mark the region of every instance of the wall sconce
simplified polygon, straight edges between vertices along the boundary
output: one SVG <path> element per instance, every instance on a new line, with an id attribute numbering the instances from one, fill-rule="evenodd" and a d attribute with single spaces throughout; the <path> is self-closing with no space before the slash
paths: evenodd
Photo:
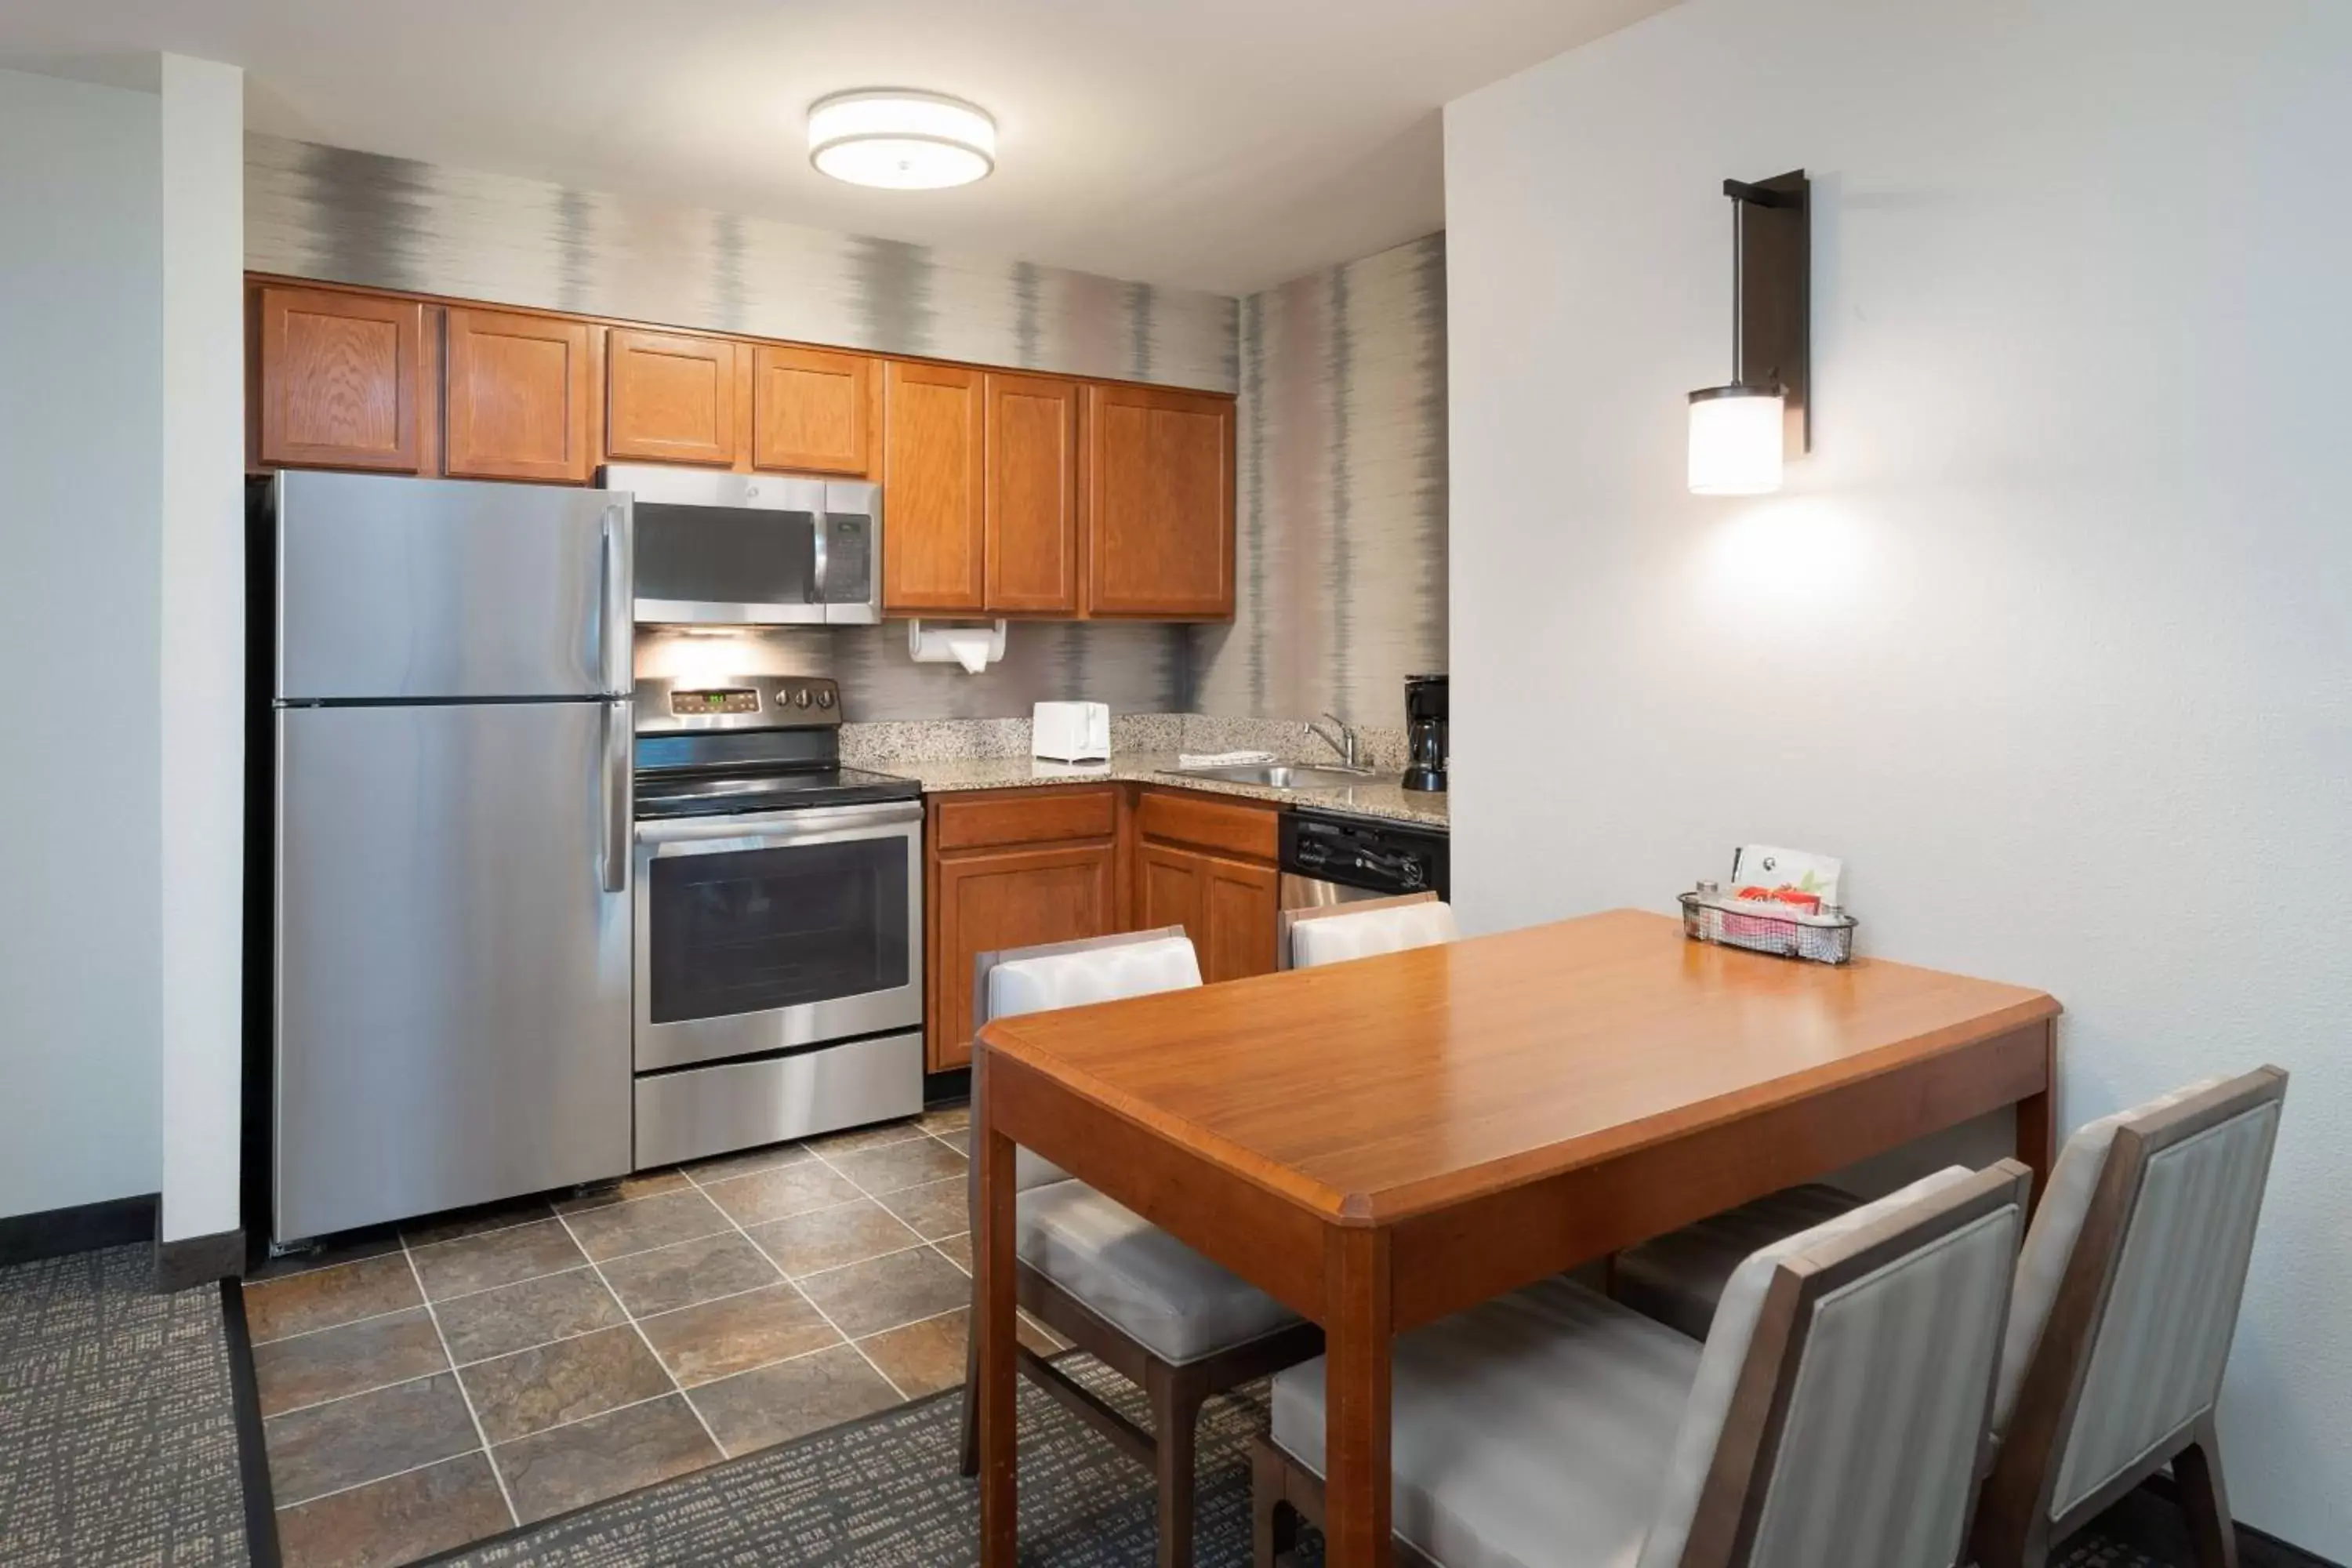
<path id="1" fill-rule="evenodd" d="M 1747 495 L 1776 492 L 1781 485 L 1784 453 L 1810 450 L 1809 380 L 1810 181 L 1801 169 L 1755 184 L 1727 179 L 1723 191 L 1733 202 L 1735 217 L 1734 372 L 1732 383 L 1689 394 L 1688 486 L 1695 495 Z"/>

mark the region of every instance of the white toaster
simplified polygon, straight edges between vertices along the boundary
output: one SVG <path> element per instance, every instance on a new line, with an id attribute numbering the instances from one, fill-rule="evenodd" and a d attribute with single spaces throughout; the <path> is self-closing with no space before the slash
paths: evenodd
<path id="1" fill-rule="evenodd" d="M 1109 754 L 1109 709 L 1106 703 L 1080 701 L 1047 701 L 1033 705 L 1033 755 L 1035 759 L 1067 763 L 1108 761 Z"/>

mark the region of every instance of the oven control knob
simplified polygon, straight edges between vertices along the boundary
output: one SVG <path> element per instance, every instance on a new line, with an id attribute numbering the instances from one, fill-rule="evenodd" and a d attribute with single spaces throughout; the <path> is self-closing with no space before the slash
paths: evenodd
<path id="1" fill-rule="evenodd" d="M 803 686 L 794 689 L 793 701 L 796 706 L 803 709 L 809 707 L 812 700 L 809 689 Z"/>
<path id="2" fill-rule="evenodd" d="M 816 702 L 819 709 L 831 709 L 835 701 L 834 690 L 829 687 L 817 689 Z"/>

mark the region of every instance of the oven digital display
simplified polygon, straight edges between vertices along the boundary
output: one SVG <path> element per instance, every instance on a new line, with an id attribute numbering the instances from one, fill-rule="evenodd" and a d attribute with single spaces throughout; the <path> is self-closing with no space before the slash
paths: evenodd
<path id="1" fill-rule="evenodd" d="M 750 689 L 718 689 L 695 690 L 672 690 L 671 710 L 673 716 L 687 717 L 759 712 L 760 705 L 757 690 Z"/>

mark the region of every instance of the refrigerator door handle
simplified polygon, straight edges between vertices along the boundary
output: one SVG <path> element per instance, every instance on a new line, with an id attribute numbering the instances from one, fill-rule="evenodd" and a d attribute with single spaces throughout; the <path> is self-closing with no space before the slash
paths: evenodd
<path id="1" fill-rule="evenodd" d="M 621 893 L 627 890 L 633 826 L 633 765 L 634 703 L 626 698 L 603 703 L 602 790 L 604 828 L 600 851 L 600 880 L 605 893 Z"/>
<path id="2" fill-rule="evenodd" d="M 628 696 L 633 687 L 632 650 L 635 614 L 630 556 L 630 511 L 625 505 L 615 503 L 604 510 L 602 542 L 602 619 L 599 637 L 604 689 L 609 696 Z"/>

